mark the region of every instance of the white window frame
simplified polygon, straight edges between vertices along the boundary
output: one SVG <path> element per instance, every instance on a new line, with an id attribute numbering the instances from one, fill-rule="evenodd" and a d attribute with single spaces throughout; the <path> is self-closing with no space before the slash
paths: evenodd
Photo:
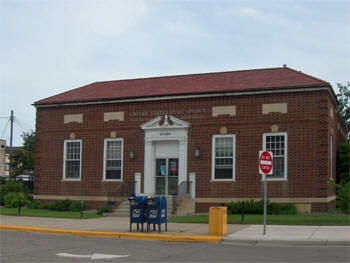
<path id="1" fill-rule="evenodd" d="M 123 151 L 124 147 L 123 138 L 112 138 L 114 139 L 109 138 L 104 140 L 104 149 L 103 166 L 103 181 L 123 181 Z M 120 141 L 121 143 L 121 178 L 119 179 L 107 179 L 106 176 L 106 171 L 107 147 L 107 142 L 109 142 L 110 141 Z"/>
<path id="2" fill-rule="evenodd" d="M 235 177 L 236 157 L 236 138 L 235 134 L 227 134 L 223 135 L 213 135 L 212 138 L 212 172 L 211 181 L 235 181 Z M 232 178 L 230 179 L 225 178 L 221 179 L 219 179 L 215 178 L 215 168 L 216 148 L 216 138 L 228 138 L 226 137 L 233 138 L 233 154 L 232 159 L 233 157 L 232 164 Z"/>
<path id="3" fill-rule="evenodd" d="M 277 133 L 264 133 L 263 136 L 263 148 L 262 146 L 263 151 L 266 151 L 266 137 L 269 136 L 284 136 L 285 140 L 284 139 L 285 144 L 284 153 L 284 174 L 284 178 L 272 178 L 268 176 L 267 175 L 267 180 L 276 181 L 286 181 L 288 177 L 287 176 L 288 168 L 287 163 L 288 165 L 287 159 L 288 161 L 288 137 L 286 132 L 279 132 Z"/>
<path id="4" fill-rule="evenodd" d="M 64 140 L 64 144 L 63 159 L 63 180 L 66 181 L 79 181 L 81 180 L 82 168 L 82 140 L 80 139 L 72 139 L 70 140 Z M 80 161 L 79 173 L 79 178 L 66 178 L 66 165 L 67 157 L 66 159 L 67 151 L 67 143 L 69 143 L 70 142 L 79 142 L 80 144 L 80 156 L 79 163 Z"/>

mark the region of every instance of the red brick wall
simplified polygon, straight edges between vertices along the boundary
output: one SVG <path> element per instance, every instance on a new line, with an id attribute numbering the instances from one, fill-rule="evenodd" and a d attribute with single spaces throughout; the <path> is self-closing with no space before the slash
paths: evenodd
<path id="1" fill-rule="evenodd" d="M 287 132 L 288 142 L 288 181 L 269 182 L 268 197 L 292 197 L 296 198 L 323 197 L 334 195 L 327 183 L 330 177 L 329 158 L 329 136 L 331 126 L 334 132 L 334 152 L 341 141 L 337 126 L 339 121 L 335 109 L 333 120 L 329 115 L 329 108 L 334 106 L 327 91 L 318 92 L 299 92 L 264 95 L 229 96 L 196 99 L 125 103 L 45 108 L 37 108 L 36 172 L 34 194 L 50 195 L 106 196 L 121 184 L 117 182 L 102 182 L 103 174 L 103 144 L 105 138 L 110 138 L 111 131 L 116 131 L 118 138 L 124 138 L 124 151 L 123 174 L 124 180 L 133 180 L 135 172 L 141 172 L 143 182 L 144 170 L 144 133 L 139 126 L 147 121 L 156 117 L 157 115 L 145 117 L 139 120 L 129 116 L 129 112 L 134 112 L 184 109 L 184 113 L 190 109 L 206 109 L 206 113 L 198 114 L 170 114 L 192 124 L 188 136 L 188 165 L 187 172 L 196 172 L 196 197 L 228 198 L 239 197 L 261 197 L 263 193 L 263 184 L 258 173 L 258 151 L 262 149 L 263 133 L 271 132 L 271 125 L 275 124 L 279 126 L 279 132 Z M 220 127 L 227 127 L 227 134 L 236 134 L 236 182 L 211 182 L 212 135 L 220 134 Z M 71 132 L 76 133 L 76 139 L 82 139 L 82 173 L 80 182 L 63 181 L 63 144 Z M 262 114 L 262 103 L 288 103 L 288 110 L 286 114 L 278 113 Z M 236 116 L 211 116 L 211 107 L 236 104 Z M 104 112 L 116 112 L 125 111 L 125 120 L 104 122 Z M 74 123 L 64 124 L 64 114 L 83 114 L 83 123 Z M 194 158 L 194 149 L 200 145 L 200 158 Z M 129 160 L 129 152 L 131 148 L 135 149 L 135 159 Z"/>

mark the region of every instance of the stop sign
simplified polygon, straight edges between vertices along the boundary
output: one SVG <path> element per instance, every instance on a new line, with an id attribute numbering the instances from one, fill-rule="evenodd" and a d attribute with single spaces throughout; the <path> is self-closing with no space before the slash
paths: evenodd
<path id="1" fill-rule="evenodd" d="M 259 154 L 259 172 L 262 174 L 272 174 L 273 163 L 273 159 L 272 152 L 262 151 L 260 151 Z"/>

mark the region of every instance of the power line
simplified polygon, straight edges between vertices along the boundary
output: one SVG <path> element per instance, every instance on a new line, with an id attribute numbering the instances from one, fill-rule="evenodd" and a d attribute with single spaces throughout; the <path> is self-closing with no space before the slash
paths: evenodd
<path id="1" fill-rule="evenodd" d="M 7 129 L 8 125 L 10 121 L 9 119 L 6 124 L 5 128 L 1 136 L 2 139 L 3 137 L 3 136 L 5 133 Z"/>
<path id="2" fill-rule="evenodd" d="M 17 117 L 16 116 L 14 120 L 15 122 L 15 123 L 19 125 L 22 129 L 24 131 L 32 131 L 33 129 L 34 128 L 30 125 L 21 120 Z"/>

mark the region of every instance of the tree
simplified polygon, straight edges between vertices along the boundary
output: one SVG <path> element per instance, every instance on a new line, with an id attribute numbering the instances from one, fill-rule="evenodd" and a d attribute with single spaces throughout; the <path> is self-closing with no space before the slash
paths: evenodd
<path id="1" fill-rule="evenodd" d="M 338 106 L 337 104 L 337 109 L 343 119 L 346 124 L 348 131 L 350 131 L 350 82 L 347 82 L 346 86 L 339 83 L 337 83 L 337 86 L 339 90 L 339 94 L 336 95 L 339 102 Z"/>
<path id="2" fill-rule="evenodd" d="M 344 142 L 339 146 L 337 154 L 337 183 L 342 184 L 350 183 L 350 142 Z"/>
<path id="3" fill-rule="evenodd" d="M 23 139 L 24 143 L 23 144 L 23 148 L 17 150 L 12 154 L 10 158 L 11 160 L 10 164 L 12 173 L 10 174 L 13 176 L 17 176 L 22 174 L 26 172 L 33 172 L 34 170 L 34 162 L 35 140 L 35 132 L 31 131 L 31 132 L 24 133 L 21 135 Z"/>

